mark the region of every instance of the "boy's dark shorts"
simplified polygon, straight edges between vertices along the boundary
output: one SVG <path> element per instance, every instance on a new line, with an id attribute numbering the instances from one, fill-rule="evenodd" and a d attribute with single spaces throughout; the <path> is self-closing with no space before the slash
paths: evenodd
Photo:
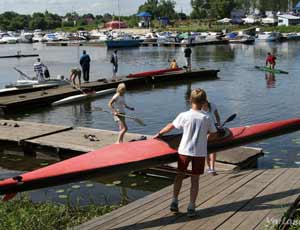
<path id="1" fill-rule="evenodd" d="M 192 162 L 192 174 L 195 175 L 200 175 L 204 173 L 205 165 L 205 157 L 195 157 L 178 154 L 178 170 L 181 172 L 186 172 L 188 167 L 189 163 Z"/>

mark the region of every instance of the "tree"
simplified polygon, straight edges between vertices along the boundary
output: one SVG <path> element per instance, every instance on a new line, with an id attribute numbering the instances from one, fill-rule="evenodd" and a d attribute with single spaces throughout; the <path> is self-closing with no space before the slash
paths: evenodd
<path id="1" fill-rule="evenodd" d="M 191 0 L 191 4 L 192 8 L 191 18 L 197 19 L 206 18 L 209 14 L 210 7 L 209 0 Z"/>
<path id="2" fill-rule="evenodd" d="M 233 0 L 212 0 L 210 2 L 210 6 L 211 10 L 210 12 L 212 17 L 217 18 L 221 18 L 230 17 L 230 14 L 232 10 L 236 7 L 236 2 Z"/>
<path id="3" fill-rule="evenodd" d="M 157 8 L 158 14 L 159 18 L 160 17 L 164 16 L 169 18 L 172 19 L 176 18 L 177 16 L 175 9 L 175 5 L 176 5 L 175 1 L 169 0 L 161 0 Z"/>

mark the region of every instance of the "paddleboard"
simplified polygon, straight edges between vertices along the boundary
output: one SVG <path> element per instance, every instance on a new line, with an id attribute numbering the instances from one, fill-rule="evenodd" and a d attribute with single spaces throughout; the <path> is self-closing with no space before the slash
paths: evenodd
<path id="1" fill-rule="evenodd" d="M 68 97 L 52 103 L 51 105 L 54 106 L 69 104 L 75 102 L 91 99 L 103 96 L 117 92 L 115 88 L 112 89 L 109 89 L 90 93 L 77 95 Z"/>
<path id="2" fill-rule="evenodd" d="M 177 159 L 177 149 L 181 139 L 181 135 L 166 136 L 161 139 L 151 139 L 110 145 L 100 149 L 72 158 L 54 164 L 31 172 L 25 173 L 19 176 L 0 181 L 0 194 L 7 194 L 7 198 L 11 197 L 9 194 L 29 190 L 63 184 L 95 176 L 108 175 L 142 169 L 173 162 Z M 300 130 L 300 119 L 285 120 L 240 127 L 228 129 L 229 135 L 223 138 L 208 143 L 208 152 L 215 152 L 243 145 L 260 140 Z"/>
<path id="3" fill-rule="evenodd" d="M 255 68 L 261 71 L 270 72 L 270 73 L 279 74 L 289 74 L 289 72 L 283 70 L 277 69 L 272 69 L 268 67 L 264 66 L 255 66 Z"/>

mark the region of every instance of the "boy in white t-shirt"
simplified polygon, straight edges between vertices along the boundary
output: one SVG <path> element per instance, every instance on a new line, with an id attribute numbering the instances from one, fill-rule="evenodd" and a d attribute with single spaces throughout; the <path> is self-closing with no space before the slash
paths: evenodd
<path id="1" fill-rule="evenodd" d="M 208 115 L 202 111 L 202 107 L 207 103 L 207 99 L 205 91 L 201 89 L 196 89 L 191 92 L 190 100 L 191 104 L 191 110 L 179 114 L 175 120 L 160 131 L 155 137 L 156 138 L 164 134 L 169 132 L 175 128 L 178 129 L 183 129 L 183 134 L 178 151 L 178 173 L 175 179 L 173 198 L 170 209 L 173 212 L 178 212 L 178 197 L 186 171 L 190 162 L 192 162 L 191 190 L 190 197 L 190 203 L 187 209 L 187 214 L 190 218 L 196 215 L 195 208 L 195 203 L 197 198 L 199 187 L 199 176 L 204 173 L 205 162 L 205 158 L 207 155 L 207 135 L 210 133 L 216 133 L 217 131 L 215 126 L 209 115 Z M 209 138 L 214 138 L 216 134 L 214 134 Z"/>

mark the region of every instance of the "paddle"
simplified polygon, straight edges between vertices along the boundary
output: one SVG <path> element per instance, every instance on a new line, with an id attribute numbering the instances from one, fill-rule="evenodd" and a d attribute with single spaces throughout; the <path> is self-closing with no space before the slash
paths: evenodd
<path id="1" fill-rule="evenodd" d="M 146 125 L 141 119 L 134 117 L 122 114 L 118 114 L 118 116 L 124 117 L 130 119 L 134 121 L 140 125 L 142 126 L 146 126 Z M 95 109 L 95 110 L 107 113 L 112 114 L 111 112 L 103 109 L 104 108 L 97 107 L 93 109 Z"/>
<path id="2" fill-rule="evenodd" d="M 231 116 L 226 119 L 220 127 L 222 127 L 220 128 L 224 127 L 225 124 L 232 121 L 236 118 L 237 114 L 232 114 Z"/>
<path id="3" fill-rule="evenodd" d="M 28 80 L 32 80 L 32 78 L 20 70 L 15 67 L 14 66 L 14 70 L 15 70 L 22 76 Z"/>

